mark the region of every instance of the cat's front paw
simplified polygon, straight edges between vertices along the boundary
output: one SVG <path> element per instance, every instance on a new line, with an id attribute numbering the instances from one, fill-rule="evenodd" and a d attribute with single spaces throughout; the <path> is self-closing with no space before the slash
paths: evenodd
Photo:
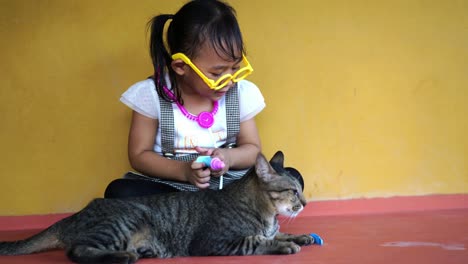
<path id="1" fill-rule="evenodd" d="M 298 253 L 301 249 L 301 247 L 295 243 L 293 242 L 283 242 L 278 249 L 279 252 L 277 253 L 284 254 L 294 254 Z"/>
<path id="2" fill-rule="evenodd" d="M 155 253 L 151 247 L 141 247 L 137 249 L 137 252 L 141 259 L 142 258 L 152 258 L 157 256 L 156 251 Z"/>
<path id="3" fill-rule="evenodd" d="M 294 242 L 299 245 L 302 246 L 306 245 L 310 245 L 314 242 L 312 237 L 309 235 L 301 235 L 296 237 L 295 237 L 293 241 Z"/>
<path id="4" fill-rule="evenodd" d="M 111 255 L 107 256 L 103 259 L 103 263 L 117 263 L 128 264 L 132 264 L 137 262 L 139 258 L 135 253 L 122 251 L 123 252 L 117 252 Z"/>

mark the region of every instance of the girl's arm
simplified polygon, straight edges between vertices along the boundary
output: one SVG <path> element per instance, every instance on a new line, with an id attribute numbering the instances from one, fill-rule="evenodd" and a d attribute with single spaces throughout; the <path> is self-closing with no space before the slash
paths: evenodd
<path id="1" fill-rule="evenodd" d="M 152 119 L 133 111 L 128 143 L 128 155 L 131 166 L 136 170 L 148 176 L 179 181 L 188 181 L 200 188 L 207 188 L 210 174 L 209 170 L 203 170 L 203 165 L 199 163 L 190 163 L 168 159 L 155 153 L 153 149 L 158 128 L 158 120 Z"/>

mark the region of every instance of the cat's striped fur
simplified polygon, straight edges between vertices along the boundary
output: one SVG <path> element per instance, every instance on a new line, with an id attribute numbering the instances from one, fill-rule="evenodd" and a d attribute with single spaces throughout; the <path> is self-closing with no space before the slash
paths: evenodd
<path id="1" fill-rule="evenodd" d="M 152 196 L 126 199 L 95 199 L 81 211 L 56 223 L 40 233 L 27 239 L 13 242 L 0 242 L 0 255 L 17 255 L 34 253 L 56 248 L 66 249 L 69 259 L 79 263 L 133 263 L 139 259 L 152 257 L 163 258 L 182 256 L 233 255 L 286 254 L 298 253 L 301 245 L 307 245 L 313 242 L 309 235 L 293 235 L 278 233 L 279 226 L 276 217 L 279 213 L 288 217 L 294 217 L 302 210 L 306 203 L 302 193 L 301 185 L 283 169 L 283 154 L 279 151 L 269 163 L 261 153 L 257 156 L 255 168 L 240 180 L 219 191 L 206 190 L 197 192 L 177 192 Z"/>

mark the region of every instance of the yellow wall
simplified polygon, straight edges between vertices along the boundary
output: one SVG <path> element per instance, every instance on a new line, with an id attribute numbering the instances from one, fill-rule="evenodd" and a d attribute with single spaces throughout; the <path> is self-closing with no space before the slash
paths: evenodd
<path id="1" fill-rule="evenodd" d="M 250 77 L 263 91 L 268 106 L 257 119 L 266 155 L 270 156 L 279 148 L 285 152 L 288 164 L 300 168 L 306 179 L 306 195 L 311 200 L 406 195 L 468 193 L 468 7 L 467 1 L 307 1 L 239 1 L 230 1 L 237 10 L 246 41 L 250 60 L 256 72 Z M 107 183 L 123 174 L 129 167 L 126 155 L 126 144 L 130 111 L 118 101 L 120 95 L 131 84 L 148 76 L 152 72 L 145 35 L 145 24 L 154 14 L 175 12 L 185 1 L 117 1 L 107 0 L 65 1 L 8 0 L 0 2 L 0 147 L 0 215 L 42 214 L 76 211 L 92 198 L 101 196 Z"/>

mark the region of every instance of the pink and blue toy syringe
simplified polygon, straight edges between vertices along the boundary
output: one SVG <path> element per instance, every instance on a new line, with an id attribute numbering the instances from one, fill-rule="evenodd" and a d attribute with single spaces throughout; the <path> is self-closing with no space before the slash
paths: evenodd
<path id="1" fill-rule="evenodd" d="M 210 168 L 215 171 L 222 170 L 225 166 L 224 162 L 219 159 L 220 158 L 213 158 L 209 156 L 200 156 L 194 161 L 197 162 L 204 163 L 205 166 Z"/>
<path id="2" fill-rule="evenodd" d="M 221 170 L 225 167 L 225 163 L 218 158 L 213 158 L 210 156 L 199 156 L 195 161 L 195 162 L 199 162 L 204 164 L 207 167 L 211 168 L 212 170 L 217 171 Z M 219 189 L 221 190 L 223 187 L 223 176 L 221 175 L 219 179 Z"/>

